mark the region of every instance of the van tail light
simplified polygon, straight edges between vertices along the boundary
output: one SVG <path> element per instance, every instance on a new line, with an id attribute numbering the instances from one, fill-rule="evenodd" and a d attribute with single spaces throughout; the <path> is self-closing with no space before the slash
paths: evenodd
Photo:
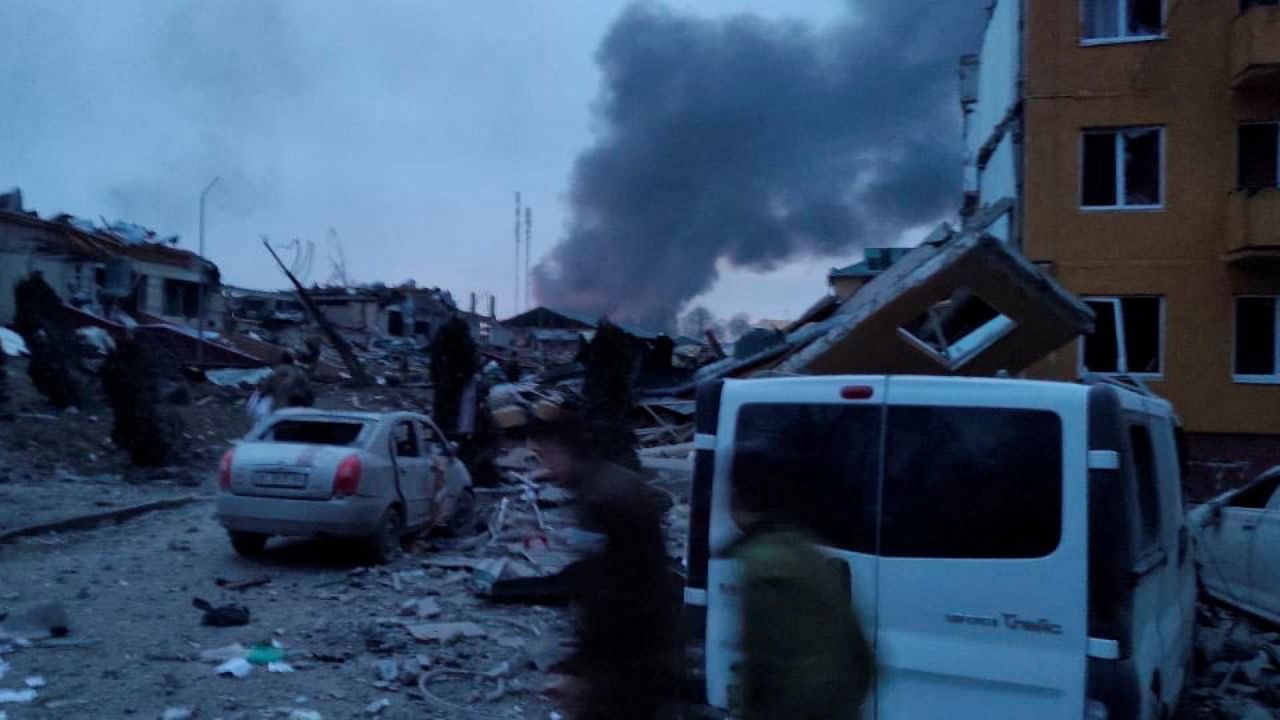
<path id="1" fill-rule="evenodd" d="M 233 448 L 226 451 L 223 455 L 219 463 L 218 482 L 219 488 L 223 491 L 230 491 L 232 475 L 232 467 L 235 449 Z"/>
<path id="2" fill-rule="evenodd" d="M 362 473 L 362 465 L 358 455 L 351 455 L 342 460 L 339 464 L 335 473 L 333 487 L 333 496 L 340 497 L 355 495 L 359 487 Z"/>
<path id="3" fill-rule="evenodd" d="M 872 398 L 875 390 L 870 386 L 862 385 L 849 385 L 841 388 L 841 398 L 847 400 L 864 400 Z"/>

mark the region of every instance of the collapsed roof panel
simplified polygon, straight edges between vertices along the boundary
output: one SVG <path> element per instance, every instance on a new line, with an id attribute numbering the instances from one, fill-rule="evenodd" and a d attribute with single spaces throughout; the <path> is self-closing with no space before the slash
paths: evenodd
<path id="1" fill-rule="evenodd" d="M 843 304 L 832 317 L 812 328 L 822 330 L 815 338 L 789 338 L 790 347 L 799 348 L 777 366 L 777 371 L 816 374 L 872 373 L 989 375 L 1002 371 L 1020 372 L 1082 333 L 1092 332 L 1093 315 L 1087 306 L 1033 266 L 1020 253 L 990 235 L 970 232 L 952 234 L 944 243 L 922 245 L 891 266 Z"/>

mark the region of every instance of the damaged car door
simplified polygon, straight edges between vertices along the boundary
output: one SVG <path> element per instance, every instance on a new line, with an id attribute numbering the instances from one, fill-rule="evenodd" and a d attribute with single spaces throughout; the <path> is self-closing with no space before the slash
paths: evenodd
<path id="1" fill-rule="evenodd" d="M 1280 512 L 1280 506 L 1273 505 L 1280 481 L 1280 470 L 1263 476 L 1241 489 L 1224 494 L 1192 511 L 1192 524 L 1197 530 L 1196 548 L 1201 580 L 1206 591 L 1217 599 L 1260 614 L 1264 605 L 1254 570 L 1273 566 L 1265 551 L 1257 552 L 1264 533 L 1274 541 L 1280 536 L 1276 517 L 1265 523 L 1264 517 Z M 1280 617 L 1280 605 L 1270 602 L 1272 618 Z"/>
<path id="2" fill-rule="evenodd" d="M 1191 524 L 1196 530 L 1196 552 L 1202 586 L 1212 597 L 1280 623 L 1280 564 L 1274 556 L 1275 543 L 1280 542 L 1280 468 L 1274 468 L 1242 488 L 1223 494 L 1191 511 Z"/>
<path id="3" fill-rule="evenodd" d="M 420 438 L 413 422 L 406 418 L 396 418 L 391 433 L 391 449 L 393 453 L 398 487 L 406 509 L 406 527 L 410 530 L 419 530 L 426 526 L 430 510 L 430 459 L 424 455 Z"/>

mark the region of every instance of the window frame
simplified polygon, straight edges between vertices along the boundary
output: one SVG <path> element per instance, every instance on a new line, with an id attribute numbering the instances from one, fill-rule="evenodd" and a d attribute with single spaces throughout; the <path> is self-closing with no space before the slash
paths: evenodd
<path id="1" fill-rule="evenodd" d="M 1232 296 L 1232 309 L 1231 364 L 1232 382 L 1238 384 L 1265 385 L 1280 385 L 1280 295 L 1254 294 Z M 1243 299 L 1271 299 L 1274 308 L 1273 317 L 1273 338 L 1272 342 L 1273 364 L 1273 375 L 1247 374 L 1236 373 L 1239 332 L 1238 302 Z"/>
<path id="2" fill-rule="evenodd" d="M 1167 191 L 1165 179 L 1167 166 L 1166 153 L 1166 125 L 1130 125 L 1115 127 L 1090 127 L 1081 129 L 1078 149 L 1079 175 L 1077 203 L 1079 210 L 1086 212 L 1148 211 L 1160 211 L 1166 209 Z M 1128 204 L 1124 201 L 1127 189 L 1124 164 L 1125 131 L 1154 130 L 1159 134 L 1158 153 L 1158 181 L 1159 201 L 1154 204 Z M 1115 144 L 1114 153 L 1116 190 L 1115 205 L 1088 205 L 1084 204 L 1085 186 L 1085 138 L 1090 135 L 1108 135 L 1113 135 Z"/>
<path id="3" fill-rule="evenodd" d="M 1133 0 L 1080 0 L 1080 11 L 1079 15 L 1080 29 L 1080 45 L 1084 47 L 1161 41 L 1168 39 L 1168 18 L 1169 4 L 1168 0 L 1159 0 L 1161 7 L 1160 11 L 1161 29 L 1159 33 L 1142 35 L 1127 35 L 1129 15 L 1129 3 Z M 1118 6 L 1118 23 L 1121 34 L 1112 36 L 1093 38 L 1086 37 L 1088 3 L 1100 1 L 1115 2 Z"/>
<path id="4" fill-rule="evenodd" d="M 1235 191 L 1240 192 L 1250 192 L 1280 188 L 1280 120 L 1269 120 L 1265 121 L 1259 121 L 1241 122 L 1237 124 L 1235 165 Z M 1270 125 L 1277 135 L 1275 166 L 1273 184 L 1262 188 L 1246 188 L 1241 181 L 1241 167 L 1240 160 L 1241 154 L 1240 131 L 1243 127 Z"/>
<path id="5" fill-rule="evenodd" d="M 1167 324 L 1165 296 L 1153 294 L 1135 294 L 1131 295 L 1097 296 L 1081 296 L 1081 301 L 1086 303 L 1105 302 L 1111 303 L 1115 309 L 1116 324 L 1117 370 L 1113 371 L 1090 370 L 1085 364 L 1085 345 L 1089 336 L 1084 337 L 1078 345 L 1078 375 L 1083 376 L 1087 373 L 1105 376 L 1125 375 L 1144 380 L 1163 380 L 1165 365 L 1166 334 L 1165 329 Z M 1154 373 L 1128 370 L 1128 352 L 1125 331 L 1125 322 L 1122 301 L 1126 299 L 1156 299 L 1159 303 L 1158 326 L 1158 362 L 1160 370 Z"/>

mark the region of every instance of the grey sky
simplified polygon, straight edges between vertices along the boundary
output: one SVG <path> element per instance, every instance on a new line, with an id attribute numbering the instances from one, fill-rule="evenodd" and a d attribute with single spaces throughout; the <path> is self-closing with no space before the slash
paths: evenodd
<path id="1" fill-rule="evenodd" d="M 0 188 L 22 186 L 28 204 L 46 215 L 60 211 L 140 222 L 195 247 L 198 192 L 214 175 L 223 176 L 209 203 L 208 252 L 231 283 L 278 288 L 282 280 L 257 242 L 263 233 L 278 241 L 299 237 L 317 242 L 318 254 L 311 280 L 324 282 L 329 274 L 325 237 L 330 226 L 341 234 L 354 280 L 440 284 L 462 298 L 471 290 L 497 293 L 501 315 L 509 313 L 513 279 L 512 192 L 520 188 L 534 209 L 535 261 L 562 237 L 573 161 L 592 142 L 592 105 L 600 85 L 594 51 L 627 2 L 613 0 L 354 2 L 319 2 L 102 0 L 97 2 L 5 2 L 0 8 Z M 768 318 L 797 313 L 821 293 L 824 270 L 838 260 L 807 261 L 767 276 L 729 270 L 705 300 L 721 315 L 741 310 Z M 743 11 L 826 24 L 848 13 L 842 0 L 700 0 L 666 5 L 710 17 Z"/>

